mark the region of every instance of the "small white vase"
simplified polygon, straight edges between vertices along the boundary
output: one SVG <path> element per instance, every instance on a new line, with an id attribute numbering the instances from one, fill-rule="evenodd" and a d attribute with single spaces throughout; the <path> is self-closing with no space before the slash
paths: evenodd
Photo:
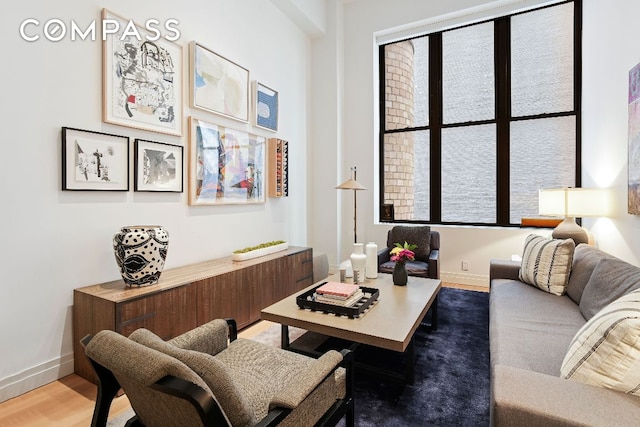
<path id="1" fill-rule="evenodd" d="M 377 246 L 374 242 L 369 242 L 366 246 L 365 252 L 366 258 L 366 278 L 374 279 L 377 278 L 378 267 L 378 263 L 377 252 L 378 251 Z"/>
<path id="2" fill-rule="evenodd" d="M 354 282 L 361 282 L 364 278 L 364 272 L 365 272 L 367 256 L 363 252 L 363 243 L 354 243 L 353 248 L 353 252 L 350 257 L 353 271 Z M 358 276 L 355 275 L 358 274 Z"/>

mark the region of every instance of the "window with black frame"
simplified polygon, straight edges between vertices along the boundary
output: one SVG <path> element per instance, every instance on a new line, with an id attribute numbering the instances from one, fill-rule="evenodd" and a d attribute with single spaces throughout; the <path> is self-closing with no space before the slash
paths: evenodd
<path id="1" fill-rule="evenodd" d="M 449 224 L 519 226 L 522 218 L 538 215 L 538 189 L 580 186 L 581 20 L 581 0 L 575 0 L 391 43 L 380 45 L 380 217 L 382 221 Z"/>

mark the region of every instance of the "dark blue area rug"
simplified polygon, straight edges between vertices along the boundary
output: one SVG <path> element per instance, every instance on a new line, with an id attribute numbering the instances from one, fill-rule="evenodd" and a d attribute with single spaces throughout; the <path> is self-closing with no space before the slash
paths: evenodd
<path id="1" fill-rule="evenodd" d="M 392 382 L 376 380 L 372 375 L 357 373 L 355 390 L 356 416 L 356 425 L 360 427 L 429 426 L 489 426 L 489 380 L 488 293 L 443 288 L 440 292 L 438 309 L 439 321 L 437 330 L 432 331 L 425 327 L 420 327 L 415 336 L 416 350 L 415 383 L 411 385 L 404 385 Z M 402 363 L 397 353 L 376 350 L 378 355 L 367 350 L 367 356 L 390 363 Z M 344 427 L 344 419 L 338 424 Z M 425 319 L 430 320 L 430 312 Z"/>

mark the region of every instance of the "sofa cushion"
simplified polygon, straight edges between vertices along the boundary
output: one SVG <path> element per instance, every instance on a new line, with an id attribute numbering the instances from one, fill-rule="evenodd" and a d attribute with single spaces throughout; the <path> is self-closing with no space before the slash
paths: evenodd
<path id="1" fill-rule="evenodd" d="M 489 323 L 491 362 L 492 366 L 499 364 L 511 366 L 559 377 L 561 364 L 569 344 L 577 332 L 586 323 L 575 303 L 565 295 L 560 297 L 554 296 L 516 280 L 494 279 L 491 285 Z"/>
<path id="2" fill-rule="evenodd" d="M 640 396 L 640 290 L 624 295 L 593 316 L 575 336 L 563 361 L 561 371 L 562 377 L 601 387 L 610 388 L 627 393 Z"/>
<path id="3" fill-rule="evenodd" d="M 429 268 L 428 263 L 421 261 L 408 261 L 405 265 L 406 270 L 409 275 L 428 278 L 429 276 Z M 392 261 L 388 261 L 378 266 L 378 272 L 392 274 L 396 263 Z"/>
<path id="4" fill-rule="evenodd" d="M 492 396 L 491 419 L 491 426 L 498 427 L 506 426 L 537 427 L 606 427 L 637 426 L 640 415 L 640 400 L 635 396 L 574 381 L 569 381 L 559 377 L 497 364 L 492 371 L 491 392 Z"/>
<path id="5" fill-rule="evenodd" d="M 520 280 L 531 285 L 535 286 L 544 291 L 559 296 L 565 293 L 571 269 L 575 242 L 571 239 L 562 240 L 558 239 L 549 239 L 536 235 L 532 234 L 526 237 L 524 248 L 522 263 L 519 276 Z"/>
<path id="6" fill-rule="evenodd" d="M 566 291 L 567 295 L 577 304 L 579 304 L 585 287 L 599 261 L 604 258 L 613 259 L 616 258 L 588 244 L 583 243 L 576 246 L 574 253 L 572 267 Z"/>
<path id="7" fill-rule="evenodd" d="M 588 320 L 605 307 L 623 295 L 636 289 L 640 289 L 640 268 L 634 266 L 621 260 L 614 258 L 604 258 L 598 263 L 585 287 L 579 306 L 584 317 Z"/>

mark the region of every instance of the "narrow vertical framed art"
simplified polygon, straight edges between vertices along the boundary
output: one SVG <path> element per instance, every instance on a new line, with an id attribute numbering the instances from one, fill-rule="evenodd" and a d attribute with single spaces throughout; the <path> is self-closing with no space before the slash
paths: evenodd
<path id="1" fill-rule="evenodd" d="M 628 106 L 628 214 L 640 215 L 640 64 L 638 64 L 629 71 Z"/>
<path id="2" fill-rule="evenodd" d="M 257 81 L 253 81 L 254 103 L 254 114 L 255 126 L 264 129 L 274 132 L 278 131 L 278 115 L 279 103 L 278 92 Z"/>
<path id="3" fill-rule="evenodd" d="M 178 136 L 182 136 L 183 130 L 183 71 L 182 46 L 161 37 L 157 38 L 136 24 L 134 29 L 143 37 L 138 38 L 130 28 L 131 22 L 103 8 L 102 13 L 103 25 L 118 22 L 118 29 L 112 34 L 108 34 L 103 40 L 103 122 Z"/>

